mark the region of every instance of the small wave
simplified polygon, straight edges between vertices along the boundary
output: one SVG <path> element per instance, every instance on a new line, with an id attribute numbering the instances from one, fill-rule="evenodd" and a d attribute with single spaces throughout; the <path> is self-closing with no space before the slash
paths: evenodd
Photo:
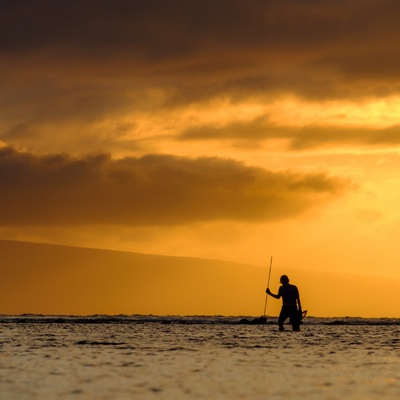
<path id="1" fill-rule="evenodd" d="M 95 341 L 85 340 L 81 340 L 74 343 L 77 345 L 82 345 L 101 346 L 115 346 L 126 345 L 126 343 L 122 342 L 113 342 Z"/>

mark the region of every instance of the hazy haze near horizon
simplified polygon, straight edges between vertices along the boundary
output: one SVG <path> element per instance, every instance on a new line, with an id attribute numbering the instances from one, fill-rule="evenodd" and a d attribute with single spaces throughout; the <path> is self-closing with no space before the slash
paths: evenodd
<path id="1" fill-rule="evenodd" d="M 33 313 L 79 315 L 102 314 L 210 315 L 236 315 L 261 316 L 263 311 L 268 268 L 261 266 L 191 258 L 160 256 L 104 250 L 4 241 L 0 241 L 0 251 L 2 255 L 2 265 L 8 267 L 0 283 L 0 313 L 7 314 Z M 400 307 L 396 299 L 400 285 L 399 281 L 340 273 L 318 272 L 283 267 L 278 264 L 272 271 L 270 288 L 277 293 L 279 276 L 286 272 L 300 289 L 304 309 L 309 309 L 309 315 L 320 316 L 400 317 Z M 268 298 L 267 315 L 278 316 L 281 302 Z M 358 297 L 354 297 L 354 286 L 358 287 Z M 372 293 L 384 293 L 377 300 Z M 392 290 L 384 294 L 389 282 Z M 328 287 L 324 282 L 331 282 Z"/>

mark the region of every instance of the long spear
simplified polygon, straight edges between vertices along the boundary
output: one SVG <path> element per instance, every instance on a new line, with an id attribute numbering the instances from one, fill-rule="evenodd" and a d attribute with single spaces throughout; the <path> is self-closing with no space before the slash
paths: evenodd
<path id="1" fill-rule="evenodd" d="M 264 318 L 263 320 L 265 325 L 266 323 L 266 312 L 268 296 L 268 293 L 266 293 L 265 303 L 264 308 L 264 315 L 263 313 Z M 269 288 L 270 278 L 271 274 L 272 264 L 273 257 L 271 256 L 270 260 L 270 264 L 268 278 L 267 288 Z"/>

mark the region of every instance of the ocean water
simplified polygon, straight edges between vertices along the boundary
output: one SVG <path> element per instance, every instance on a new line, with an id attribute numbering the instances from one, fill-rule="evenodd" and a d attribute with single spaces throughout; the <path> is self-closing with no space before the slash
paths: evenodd
<path id="1" fill-rule="evenodd" d="M 52 317 L 51 316 L 0 316 L 0 399 L 39 399 L 44 400 L 67 399 L 328 399 L 400 399 L 400 320 L 382 319 L 340 319 L 306 318 L 300 332 L 278 331 L 275 318 L 269 318 L 267 326 L 238 324 L 240 317 L 178 317 L 132 316 Z"/>

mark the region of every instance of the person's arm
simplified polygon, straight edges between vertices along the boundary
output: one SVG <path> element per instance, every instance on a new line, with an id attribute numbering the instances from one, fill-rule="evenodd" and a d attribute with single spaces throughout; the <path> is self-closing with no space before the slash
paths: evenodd
<path id="1" fill-rule="evenodd" d="M 277 293 L 279 294 L 273 294 L 268 287 L 266 290 L 266 293 L 277 299 L 279 299 L 281 296 L 279 292 Z"/>

